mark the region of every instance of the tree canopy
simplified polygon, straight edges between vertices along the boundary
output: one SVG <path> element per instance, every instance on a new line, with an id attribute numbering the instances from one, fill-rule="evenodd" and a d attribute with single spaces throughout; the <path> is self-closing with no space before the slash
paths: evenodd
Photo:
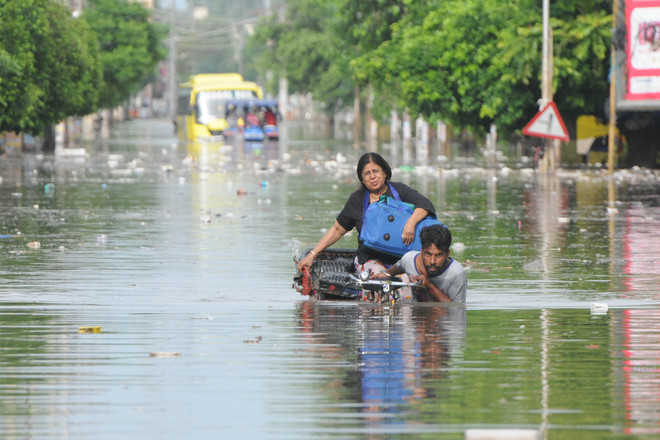
<path id="1" fill-rule="evenodd" d="M 103 87 L 100 94 L 100 103 L 102 107 L 113 107 L 126 100 L 133 93 L 142 88 L 153 73 L 157 63 L 166 57 L 166 50 L 162 43 L 166 29 L 150 21 L 150 12 L 140 4 L 123 0 L 89 0 L 82 16 L 89 24 L 96 34 L 99 42 L 101 64 L 103 68 Z"/>
<path id="2" fill-rule="evenodd" d="M 383 116 L 393 108 L 404 109 L 432 120 L 441 119 L 460 129 L 484 133 L 491 123 L 496 123 L 504 133 L 520 130 L 535 112 L 540 94 L 542 30 L 540 1 L 532 0 L 422 0 L 293 0 L 288 3 L 284 22 L 271 17 L 258 27 L 255 40 L 266 47 L 257 63 L 260 69 L 273 69 L 290 80 L 294 91 L 311 92 L 317 100 L 338 99 L 326 89 L 342 90 L 343 102 L 349 102 L 352 84 L 371 85 L 376 93 L 375 105 Z M 554 33 L 554 99 L 569 124 L 581 113 L 602 114 L 608 93 L 609 50 L 611 27 L 611 3 L 604 0 L 557 0 L 552 2 L 551 23 Z"/>
<path id="3" fill-rule="evenodd" d="M 127 99 L 131 94 L 142 87 L 153 73 L 156 63 L 166 56 L 162 41 L 165 31 L 149 20 L 149 11 L 139 4 L 121 0 L 89 0 L 82 18 L 73 18 L 71 9 L 56 0 L 0 0 L 0 21 L 2 28 L 0 35 L 0 131 L 12 131 L 39 134 L 46 125 L 56 123 L 69 116 L 89 114 L 101 107 L 112 107 Z"/>
<path id="4" fill-rule="evenodd" d="M 337 30 L 338 4 L 332 1 L 314 0 L 292 0 L 287 3 L 286 18 L 281 23 L 276 16 L 268 17 L 258 26 L 249 44 L 256 56 L 258 69 L 263 72 L 273 69 L 276 74 L 287 77 L 289 84 L 289 91 L 293 93 L 311 93 L 315 99 L 326 105 L 329 111 L 333 111 L 351 97 L 353 86 L 350 67 L 350 49 L 346 41 Z"/>
<path id="5" fill-rule="evenodd" d="M 56 122 L 67 116 L 88 113 L 96 108 L 101 78 L 96 39 L 86 22 L 72 18 L 70 9 L 49 0 L 0 0 L 0 20 L 3 24 L 3 30 L 0 34 L 0 131 L 39 133 L 45 125 Z"/>

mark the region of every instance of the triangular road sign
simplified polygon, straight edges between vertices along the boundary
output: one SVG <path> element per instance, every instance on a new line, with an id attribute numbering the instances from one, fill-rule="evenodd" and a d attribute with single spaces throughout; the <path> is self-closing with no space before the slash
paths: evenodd
<path id="1" fill-rule="evenodd" d="M 537 113 L 534 117 L 523 129 L 523 134 L 530 136 L 542 137 L 546 138 L 557 139 L 565 141 L 569 141 L 568 132 L 556 106 L 554 102 L 551 101 Z"/>

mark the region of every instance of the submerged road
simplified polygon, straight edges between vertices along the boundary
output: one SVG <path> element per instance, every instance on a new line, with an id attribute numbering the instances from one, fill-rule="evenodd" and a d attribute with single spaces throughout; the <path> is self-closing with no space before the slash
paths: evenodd
<path id="1" fill-rule="evenodd" d="M 514 159 L 496 169 L 482 168 L 476 160 L 464 160 L 454 168 L 425 167 L 402 161 L 406 154 L 382 149 L 394 167 L 394 177 L 427 194 L 454 235 L 454 256 L 469 268 L 467 306 L 402 305 L 391 310 L 371 304 L 310 302 L 292 290 L 293 256 L 322 236 L 357 183 L 354 169 L 358 154 L 347 144 L 295 135 L 287 143 L 247 144 L 206 147 L 178 145 L 166 121 L 138 120 L 118 124 L 109 142 L 87 147 L 83 155 L 46 157 L 31 155 L 0 158 L 0 430 L 4 439 L 112 439 L 241 437 L 246 438 L 463 438 L 466 431 L 477 429 L 522 429 L 551 438 L 601 439 L 660 434 L 660 242 L 660 175 L 648 170 L 620 170 L 612 182 L 598 170 L 560 171 L 557 176 L 543 176 Z M 340 247 L 355 246 L 355 233 L 337 243 Z"/>

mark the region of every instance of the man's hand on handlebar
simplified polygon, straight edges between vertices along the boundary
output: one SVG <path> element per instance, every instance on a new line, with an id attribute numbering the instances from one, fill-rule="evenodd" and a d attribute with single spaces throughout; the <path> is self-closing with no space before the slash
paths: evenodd
<path id="1" fill-rule="evenodd" d="M 376 273 L 371 273 L 370 276 L 371 279 L 377 279 L 386 280 L 390 278 L 392 276 L 391 275 L 384 271 Z"/>

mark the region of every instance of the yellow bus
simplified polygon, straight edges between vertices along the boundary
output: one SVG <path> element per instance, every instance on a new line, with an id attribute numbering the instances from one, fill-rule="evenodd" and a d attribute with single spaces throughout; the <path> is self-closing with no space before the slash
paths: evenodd
<path id="1" fill-rule="evenodd" d="M 178 104 L 177 127 L 179 139 L 183 141 L 203 142 L 208 141 L 216 142 L 224 140 L 224 132 L 230 127 L 226 117 L 226 101 L 241 99 L 260 99 L 264 96 L 261 89 L 255 82 L 245 81 L 239 73 L 213 73 L 192 75 L 187 82 L 181 85 Z"/>

